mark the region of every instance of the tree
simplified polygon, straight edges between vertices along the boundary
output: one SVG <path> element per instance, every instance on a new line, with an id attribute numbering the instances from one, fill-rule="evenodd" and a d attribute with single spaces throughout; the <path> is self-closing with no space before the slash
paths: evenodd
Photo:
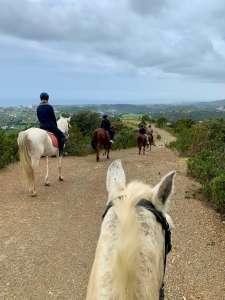
<path id="1" fill-rule="evenodd" d="M 100 123 L 100 116 L 98 113 L 89 111 L 83 111 L 81 112 L 75 113 L 72 117 L 70 122 L 71 126 L 74 126 L 78 128 L 83 135 L 91 135 L 94 130 L 99 127 Z"/>
<path id="2" fill-rule="evenodd" d="M 148 113 L 146 113 L 142 115 L 141 119 L 141 123 L 146 125 L 147 122 L 148 124 L 151 120 L 150 117 Z"/>
<path id="3" fill-rule="evenodd" d="M 157 118 L 156 125 L 156 126 L 160 128 L 164 128 L 166 125 L 166 124 L 168 121 L 166 118 L 162 117 L 158 119 Z"/>

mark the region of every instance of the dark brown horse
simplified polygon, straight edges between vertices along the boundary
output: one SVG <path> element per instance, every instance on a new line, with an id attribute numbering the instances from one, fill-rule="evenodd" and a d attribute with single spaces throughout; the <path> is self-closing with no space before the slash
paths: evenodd
<path id="1" fill-rule="evenodd" d="M 139 156 L 141 153 L 142 148 L 143 150 L 143 156 L 145 153 L 145 148 L 147 144 L 147 140 L 145 135 L 144 134 L 140 134 L 140 132 L 137 137 L 137 142 L 139 150 Z"/>
<path id="2" fill-rule="evenodd" d="M 99 161 L 99 157 L 100 151 L 101 149 L 105 149 L 106 155 L 107 155 L 107 159 L 109 159 L 109 153 L 111 146 L 110 137 L 108 132 L 102 128 L 97 128 L 94 132 L 93 134 L 92 141 L 91 143 L 93 148 L 96 152 L 96 159 L 97 163 Z"/>
<path id="3" fill-rule="evenodd" d="M 149 132 L 148 137 L 147 150 L 149 147 L 150 152 L 151 150 L 151 146 L 155 144 L 154 143 L 153 135 L 154 134 L 150 133 Z"/>

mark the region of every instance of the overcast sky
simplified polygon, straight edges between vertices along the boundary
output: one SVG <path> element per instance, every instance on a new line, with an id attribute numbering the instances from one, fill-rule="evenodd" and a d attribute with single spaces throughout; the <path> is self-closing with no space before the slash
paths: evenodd
<path id="1" fill-rule="evenodd" d="M 225 0 L 90 0 L 0 0 L 0 105 L 9 104 L 31 104 L 38 103 L 40 92 L 46 91 L 50 94 L 52 103 L 63 104 L 100 103 L 163 103 L 193 101 L 225 99 Z"/>

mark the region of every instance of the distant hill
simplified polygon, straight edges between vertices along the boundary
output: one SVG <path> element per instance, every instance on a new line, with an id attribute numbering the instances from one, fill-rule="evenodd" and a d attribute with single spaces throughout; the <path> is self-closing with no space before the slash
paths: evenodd
<path id="1" fill-rule="evenodd" d="M 152 118 L 164 117 L 171 121 L 175 121 L 179 119 L 189 118 L 198 121 L 206 119 L 225 118 L 225 100 L 216 100 L 218 101 L 204 102 L 200 102 L 188 104 L 162 104 L 142 105 L 120 104 L 83 105 L 54 105 L 57 116 L 64 112 L 72 114 L 79 111 L 88 110 L 95 111 L 101 114 L 106 113 L 110 115 L 137 114 L 149 113 Z M 22 106 L 18 107 L 0 107 L 0 127 L 5 128 L 5 127 L 14 129 L 14 127 L 21 129 L 28 126 L 37 126 L 36 107 L 27 107 Z"/>
<path id="2" fill-rule="evenodd" d="M 57 110 L 68 112 L 74 112 L 82 110 L 92 110 L 100 113 L 117 114 L 128 114 L 126 113 L 138 114 L 149 113 L 153 118 L 157 118 L 161 116 L 165 117 L 171 121 L 175 121 L 178 119 L 186 118 L 190 118 L 196 121 L 206 119 L 217 118 L 221 118 L 225 119 L 225 100 L 217 100 L 219 101 L 205 102 L 201 102 L 190 104 L 185 104 L 183 105 L 179 104 L 175 105 L 169 104 L 163 104 L 141 105 L 119 104 L 114 104 L 104 105 L 106 104 L 98 105 L 70 106 L 57 106 Z"/>

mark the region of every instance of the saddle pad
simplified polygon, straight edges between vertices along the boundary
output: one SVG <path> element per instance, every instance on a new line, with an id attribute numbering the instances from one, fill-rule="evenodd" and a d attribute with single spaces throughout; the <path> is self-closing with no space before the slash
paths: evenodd
<path id="1" fill-rule="evenodd" d="M 58 141 L 56 137 L 53 133 L 49 132 L 47 132 L 49 136 L 51 139 L 52 143 L 54 147 L 58 148 Z"/>

